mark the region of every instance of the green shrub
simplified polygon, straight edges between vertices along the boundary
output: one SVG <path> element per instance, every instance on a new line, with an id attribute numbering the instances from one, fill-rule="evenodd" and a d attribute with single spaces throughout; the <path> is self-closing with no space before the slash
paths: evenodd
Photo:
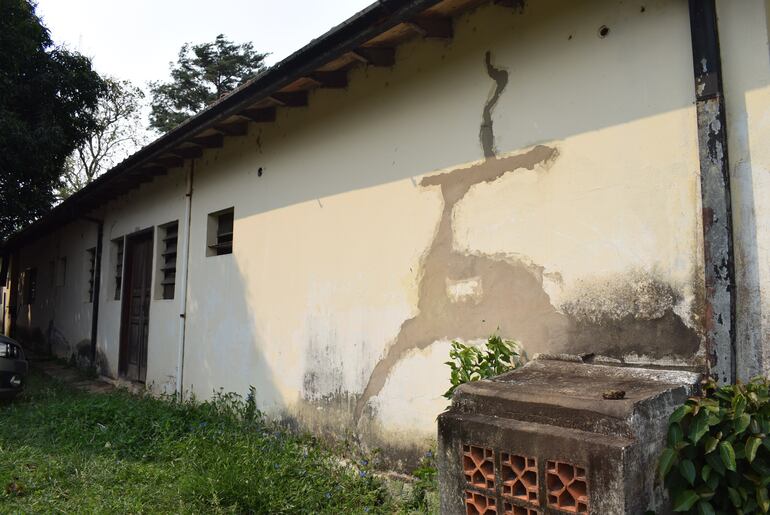
<path id="1" fill-rule="evenodd" d="M 454 340 L 451 345 L 450 356 L 451 361 L 445 362 L 451 369 L 450 381 L 452 385 L 443 396 L 450 400 L 455 390 L 459 385 L 469 382 L 492 377 L 513 369 L 520 365 L 520 347 L 518 343 L 512 340 L 503 339 L 498 335 L 491 335 L 484 346 L 467 345 Z"/>
<path id="2" fill-rule="evenodd" d="M 770 440 L 766 437 L 770 431 L 770 382 L 763 378 L 754 378 L 747 384 L 728 385 L 719 387 L 712 381 L 704 386 L 703 396 L 690 398 L 670 416 L 667 447 L 663 451 L 659 465 L 659 472 L 671 495 L 675 511 L 707 515 L 717 513 L 768 513 L 770 506 L 768 487 L 770 483 Z"/>

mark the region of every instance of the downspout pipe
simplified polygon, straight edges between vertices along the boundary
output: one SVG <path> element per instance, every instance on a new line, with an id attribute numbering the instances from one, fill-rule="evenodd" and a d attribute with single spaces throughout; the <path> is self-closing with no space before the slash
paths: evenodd
<path id="1" fill-rule="evenodd" d="M 184 395 L 184 366 L 186 327 L 187 291 L 189 263 L 190 236 L 191 230 L 191 207 L 193 191 L 194 167 L 194 159 L 192 159 L 187 174 L 186 184 L 184 226 L 181 231 L 182 239 L 180 262 L 181 272 L 179 287 L 181 297 L 180 302 L 179 333 L 176 379 L 176 392 L 179 400 L 182 400 Z"/>
<path id="2" fill-rule="evenodd" d="M 717 17 L 715 0 L 689 0 L 689 6 L 699 149 L 705 269 L 705 308 L 704 316 L 709 374 L 721 383 L 733 383 L 736 378 L 736 297 L 731 195 L 727 139 L 727 129 Z"/>
<path id="3" fill-rule="evenodd" d="M 97 344 L 98 324 L 100 291 L 102 252 L 102 245 L 104 224 L 103 220 L 86 217 L 87 220 L 97 224 L 97 237 L 95 257 L 93 285 L 92 306 L 90 362 L 92 367 L 96 367 Z"/>

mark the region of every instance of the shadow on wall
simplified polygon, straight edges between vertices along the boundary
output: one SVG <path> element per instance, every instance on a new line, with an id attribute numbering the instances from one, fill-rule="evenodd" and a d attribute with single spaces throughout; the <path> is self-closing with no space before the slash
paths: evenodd
<path id="1" fill-rule="evenodd" d="M 284 402 L 274 379 L 275 372 L 264 355 L 264 340 L 255 321 L 259 319 L 259 314 L 252 311 L 246 301 L 248 295 L 245 289 L 245 282 L 239 275 L 237 269 L 232 263 L 233 254 L 202 258 L 204 266 L 220 281 L 219 287 L 206 290 L 205 295 L 195 295 L 195 283 L 191 278 L 191 294 L 187 304 L 189 322 L 186 331 L 191 341 L 202 341 L 192 336 L 193 330 L 203 336 L 207 348 L 198 352 L 188 343 L 184 358 L 184 388 L 187 393 L 202 395 L 233 392 L 245 398 L 249 393 L 249 387 L 255 388 L 259 410 L 271 413 Z M 191 277 L 194 264 L 191 257 Z"/>

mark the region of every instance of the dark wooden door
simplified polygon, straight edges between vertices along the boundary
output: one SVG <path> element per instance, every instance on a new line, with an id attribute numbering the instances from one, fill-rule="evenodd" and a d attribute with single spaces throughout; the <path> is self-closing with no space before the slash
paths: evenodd
<path id="1" fill-rule="evenodd" d="M 134 381 L 144 382 L 146 378 L 148 339 L 149 315 L 151 296 L 153 235 L 151 230 L 128 238 L 125 255 L 125 275 L 124 280 L 121 331 L 121 373 L 127 379 Z"/>

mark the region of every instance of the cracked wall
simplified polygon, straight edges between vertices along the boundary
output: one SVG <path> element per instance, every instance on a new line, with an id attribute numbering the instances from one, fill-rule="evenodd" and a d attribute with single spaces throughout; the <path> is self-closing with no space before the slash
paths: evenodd
<path id="1" fill-rule="evenodd" d="M 450 340 L 481 341 L 496 329 L 522 342 L 527 352 L 595 352 L 623 362 L 694 368 L 702 367 L 702 281 L 697 150 L 686 5 L 661 0 L 644 9 L 612 1 L 597 2 L 588 9 L 553 0 L 527 5 L 522 12 L 490 5 L 457 19 L 452 43 L 414 41 L 400 48 L 394 69 L 363 68 L 352 71 L 348 90 L 314 92 L 308 108 L 280 111 L 276 125 L 250 129 L 250 133 L 206 154 L 196 167 L 186 365 L 187 386 L 202 397 L 219 388 L 243 392 L 255 384 L 261 407 L 285 420 L 327 435 L 347 435 L 365 445 L 385 449 L 396 465 L 429 443 L 448 382 L 446 361 Z M 197 250 L 205 241 L 204 227 L 195 220 L 235 204 L 235 253 L 217 259 L 206 258 Z M 597 27 L 609 25 L 611 36 L 598 38 Z"/>

